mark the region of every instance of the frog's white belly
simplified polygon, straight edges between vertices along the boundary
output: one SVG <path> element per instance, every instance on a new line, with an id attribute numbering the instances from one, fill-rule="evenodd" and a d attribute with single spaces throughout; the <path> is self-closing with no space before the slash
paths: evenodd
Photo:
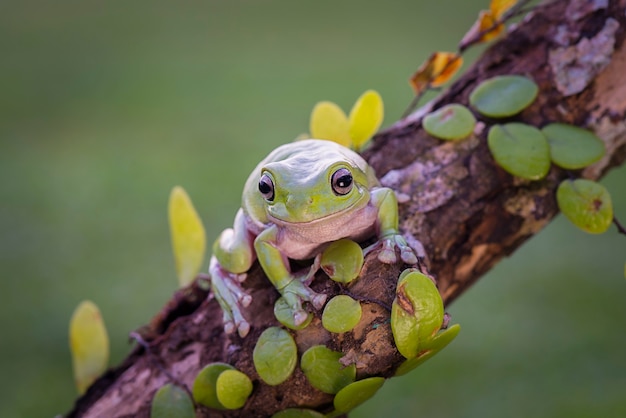
<path id="1" fill-rule="evenodd" d="M 370 204 L 356 211 L 349 211 L 311 222 L 303 223 L 297 223 L 275 222 L 279 229 L 275 246 L 280 250 L 282 254 L 292 259 L 301 260 L 313 258 L 332 242 L 344 238 L 348 238 L 358 242 L 375 235 L 377 231 L 378 208 Z"/>

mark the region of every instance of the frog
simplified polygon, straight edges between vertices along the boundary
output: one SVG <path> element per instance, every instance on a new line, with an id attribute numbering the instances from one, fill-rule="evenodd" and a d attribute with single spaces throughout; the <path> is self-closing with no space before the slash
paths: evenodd
<path id="1" fill-rule="evenodd" d="M 318 311 L 324 306 L 327 295 L 313 290 L 310 286 L 320 265 L 319 261 L 325 248 L 336 240 L 347 239 L 362 242 L 375 237 L 379 261 L 388 264 L 396 263 L 399 257 L 405 264 L 414 265 L 419 262 L 416 253 L 398 229 L 398 202 L 393 189 L 381 186 L 372 167 L 356 152 L 335 142 L 322 139 L 305 139 L 282 145 L 275 149 L 255 167 L 245 182 L 241 206 L 235 216 L 232 228 L 225 229 L 213 244 L 209 270 L 211 292 L 222 308 L 225 333 L 237 332 L 243 339 L 251 329 L 242 311 L 252 303 L 252 296 L 241 286 L 256 259 L 273 286 L 287 303 L 296 325 L 302 324 L 309 315 L 302 304 L 308 302 Z M 312 260 L 310 266 L 293 272 L 291 260 Z"/>

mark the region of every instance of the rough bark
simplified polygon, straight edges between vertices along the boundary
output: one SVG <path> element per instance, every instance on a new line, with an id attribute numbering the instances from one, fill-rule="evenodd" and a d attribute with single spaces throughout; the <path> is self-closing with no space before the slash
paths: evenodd
<path id="1" fill-rule="evenodd" d="M 467 104 L 469 93 L 482 80 L 501 74 L 523 74 L 534 79 L 541 89 L 538 99 L 520 114 L 510 119 L 540 127 L 552 122 L 571 123 L 594 131 L 605 142 L 607 153 L 601 161 L 574 175 L 596 180 L 626 159 L 626 0 L 598 1 L 559 1 L 537 8 L 503 39 L 488 49 L 473 67 L 440 97 L 376 137 L 372 146 L 365 154 L 384 184 L 407 196 L 407 201 L 400 205 L 401 229 L 422 242 L 445 303 L 449 304 L 504 256 L 508 255 L 547 224 L 557 212 L 555 189 L 561 180 L 571 174 L 553 166 L 548 176 L 540 181 L 525 181 L 509 175 L 495 164 L 486 146 L 486 133 L 493 120 L 481 118 L 474 136 L 459 143 L 442 142 L 427 135 L 421 128 L 421 116 L 430 110 L 452 102 Z M 252 350 L 259 335 L 267 327 L 275 324 L 272 310 L 277 294 L 256 264 L 244 285 L 255 299 L 246 312 L 253 328 L 245 339 L 223 333 L 219 307 L 198 284 L 178 292 L 142 333 L 150 344 L 150 354 L 140 347 L 136 348 L 122 364 L 106 373 L 79 399 L 67 417 L 148 417 L 153 393 L 170 379 L 163 370 L 190 388 L 196 375 L 206 364 L 219 361 L 231 364 L 252 378 L 255 390 L 243 410 L 219 413 L 198 406 L 198 416 L 266 416 L 288 407 L 303 406 L 326 412 L 332 410 L 332 396 L 313 389 L 299 369 L 286 383 L 273 387 L 261 383 L 252 364 Z M 372 376 L 390 377 L 403 359 L 395 350 L 388 322 L 389 313 L 386 308 L 393 299 L 396 279 L 405 265 L 382 266 L 371 253 L 367 258 L 360 278 L 347 291 L 363 299 L 363 319 L 353 332 L 339 335 L 327 332 L 321 327 L 319 311 L 309 327 L 294 334 L 300 354 L 312 345 L 324 344 L 345 354 L 344 360 L 358 365 L 357 379 Z M 332 294 L 346 292 L 319 272 L 312 288 Z M 377 299 L 383 304 L 365 301 Z"/>

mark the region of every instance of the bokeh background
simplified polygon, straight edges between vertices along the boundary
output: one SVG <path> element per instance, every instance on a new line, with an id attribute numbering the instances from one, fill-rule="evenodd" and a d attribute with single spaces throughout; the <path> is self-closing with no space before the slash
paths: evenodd
<path id="1" fill-rule="evenodd" d="M 346 110 L 365 89 L 378 89 L 386 103 L 386 126 L 396 120 L 412 97 L 407 78 L 432 50 L 452 50 L 486 1 L 448 0 L 436 1 L 320 0 L 316 1 L 92 1 L 3 0 L 0 5 L 0 417 L 49 417 L 69 411 L 75 397 L 67 337 L 67 324 L 74 307 L 86 297 L 100 305 L 111 337 L 113 365 L 129 352 L 128 332 L 149 321 L 177 288 L 166 214 L 167 197 L 174 184 L 186 187 L 204 221 L 210 241 L 231 222 L 238 207 L 242 185 L 251 168 L 270 150 L 308 130 L 309 110 L 319 100 L 334 100 Z M 624 277 L 626 238 L 612 229 L 603 236 L 585 235 L 561 217 L 491 272 L 450 307 L 454 322 L 462 323 L 463 330 L 451 347 L 410 375 L 389 381 L 377 396 L 354 412 L 353 417 L 626 417 L 626 281 Z M 602 182 L 612 190 L 617 213 L 626 221 L 626 168 L 615 170 Z"/>

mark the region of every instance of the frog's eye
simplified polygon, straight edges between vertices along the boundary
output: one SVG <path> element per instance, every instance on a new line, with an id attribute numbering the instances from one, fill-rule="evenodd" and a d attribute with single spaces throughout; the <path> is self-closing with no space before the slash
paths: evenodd
<path id="1" fill-rule="evenodd" d="M 331 183 L 333 191 L 338 195 L 345 195 L 349 193 L 352 189 L 353 185 L 353 178 L 351 172 L 345 168 L 341 168 L 334 172 L 331 178 Z"/>
<path id="2" fill-rule="evenodd" d="M 260 179 L 258 188 L 263 197 L 268 201 L 273 201 L 274 197 L 274 185 L 272 179 L 267 174 L 263 174 Z"/>

